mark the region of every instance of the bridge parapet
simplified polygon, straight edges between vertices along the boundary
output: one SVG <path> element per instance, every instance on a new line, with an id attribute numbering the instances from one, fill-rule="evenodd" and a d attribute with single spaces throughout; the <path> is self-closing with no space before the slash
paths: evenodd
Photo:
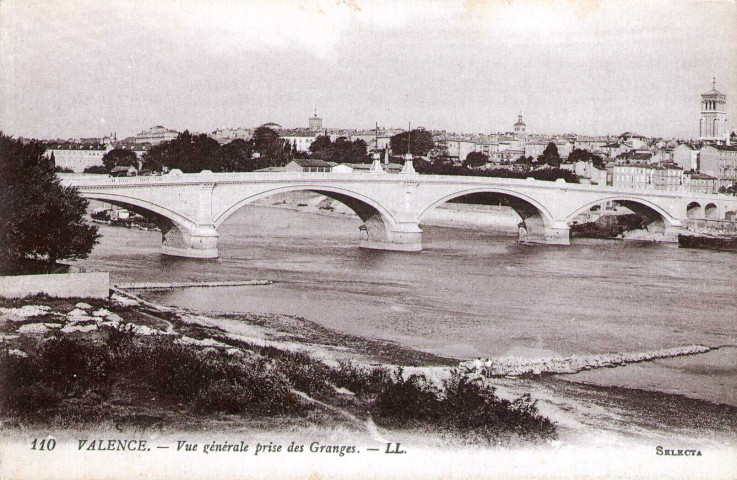
<path id="1" fill-rule="evenodd" d="M 618 202 L 642 210 L 666 229 L 678 228 L 688 216 L 689 205 L 695 202 L 714 219 L 723 219 L 728 213 L 737 211 L 737 197 L 720 194 L 703 194 L 681 190 L 627 189 L 609 186 L 522 179 L 386 173 L 278 172 L 214 173 L 207 171 L 201 173 L 130 177 L 109 177 L 93 175 L 60 175 L 63 184 L 76 186 L 84 197 L 108 202 L 140 212 L 150 211 L 162 226 L 164 253 L 205 258 L 217 256 L 217 227 L 242 206 L 272 195 L 295 191 L 309 191 L 330 197 L 347 205 L 364 221 L 360 244 L 367 248 L 413 251 L 422 249 L 420 222 L 424 214 L 439 205 L 466 195 L 489 194 L 515 209 L 522 219 L 520 241 L 550 244 L 568 244 L 568 224 L 577 214 L 607 202 Z"/>

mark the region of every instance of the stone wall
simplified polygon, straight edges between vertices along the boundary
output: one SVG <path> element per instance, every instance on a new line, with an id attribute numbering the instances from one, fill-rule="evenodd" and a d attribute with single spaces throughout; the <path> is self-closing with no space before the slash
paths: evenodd
<path id="1" fill-rule="evenodd" d="M 702 219 L 689 219 L 682 222 L 684 226 L 689 230 L 699 233 L 726 234 L 731 235 L 737 234 L 737 221 Z"/>
<path id="2" fill-rule="evenodd" d="M 90 273 L 76 273 L 6 276 L 0 276 L 0 296 L 8 298 L 18 298 L 42 293 L 54 297 L 66 298 L 70 297 L 93 298 L 107 298 L 109 294 L 109 272 L 92 272 Z"/>

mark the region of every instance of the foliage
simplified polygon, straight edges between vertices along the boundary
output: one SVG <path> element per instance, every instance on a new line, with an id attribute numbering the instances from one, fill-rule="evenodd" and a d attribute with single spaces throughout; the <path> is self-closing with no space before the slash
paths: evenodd
<path id="1" fill-rule="evenodd" d="M 138 167 L 138 158 L 134 152 L 130 150 L 118 148 L 115 148 L 104 155 L 102 160 L 105 171 L 109 172 L 114 168 L 118 166 L 131 166 Z"/>
<path id="2" fill-rule="evenodd" d="M 83 173 L 96 174 L 105 174 L 109 173 L 109 171 L 105 166 L 95 165 L 96 166 L 87 167 L 84 171 Z"/>
<path id="3" fill-rule="evenodd" d="M 213 164 L 211 170 L 215 172 L 234 172 L 251 171 L 258 168 L 256 159 L 253 159 L 253 152 L 250 143 L 242 139 L 235 139 L 229 143 L 221 146 Z"/>
<path id="4" fill-rule="evenodd" d="M 473 167 L 478 167 L 483 166 L 487 164 L 489 160 L 489 156 L 481 152 L 470 152 L 467 156 L 463 164 L 466 167 L 472 168 Z"/>
<path id="5" fill-rule="evenodd" d="M 170 169 L 178 169 L 185 173 L 195 173 L 205 170 L 212 170 L 220 147 L 218 142 L 204 134 L 193 135 L 188 131 L 179 134 L 176 139 L 153 146 L 144 157 L 144 168 L 154 171 L 161 171 L 164 166 Z"/>
<path id="6" fill-rule="evenodd" d="M 316 157 L 326 161 L 330 161 L 338 163 L 369 163 L 370 160 L 367 154 L 367 144 L 363 139 L 349 140 L 345 137 L 338 137 L 333 143 L 328 136 L 318 136 L 310 147 L 310 152 Z"/>
<path id="7" fill-rule="evenodd" d="M 556 438 L 555 425 L 540 415 L 528 395 L 513 402 L 497 398 L 492 387 L 477 383 L 455 371 L 450 379 L 438 386 L 421 375 L 405 376 L 400 368 L 392 373 L 388 369 L 359 366 L 344 362 L 334 368 L 305 354 L 267 346 L 248 345 L 233 354 L 212 348 L 201 349 L 178 343 L 171 335 L 141 336 L 128 325 L 105 329 L 106 335 L 96 339 L 67 336 L 56 333 L 45 339 L 37 339 L 35 348 L 24 347 L 25 356 L 14 355 L 6 349 L 0 350 L 0 415 L 16 415 L 26 420 L 75 417 L 80 412 L 103 412 L 99 419 L 110 418 L 110 404 L 120 409 L 120 398 L 138 410 L 142 403 L 156 411 L 177 410 L 196 415 L 222 413 L 258 417 L 291 414 L 301 415 L 310 407 L 298 402 L 292 390 L 302 391 L 331 403 L 344 402 L 345 407 L 369 414 L 381 426 L 392 428 L 421 428 L 459 437 L 465 441 L 498 444 L 520 439 L 535 441 Z M 336 399 L 334 387 L 344 387 L 355 393 L 355 397 Z"/>
<path id="8" fill-rule="evenodd" d="M 435 145 L 430 132 L 423 129 L 416 129 L 409 132 L 403 132 L 391 137 L 390 142 L 391 151 L 395 154 L 402 155 L 408 153 L 408 143 L 411 142 L 411 153 L 416 156 L 425 156 L 433 149 Z"/>
<path id="9" fill-rule="evenodd" d="M 494 388 L 456 372 L 440 388 L 434 385 L 422 375 L 414 375 L 404 378 L 401 368 L 379 393 L 372 407 L 372 413 L 379 424 L 384 426 L 416 428 L 429 425 L 441 431 L 457 436 L 474 443 L 480 440 L 493 444 L 500 444 L 523 438 L 530 440 L 547 440 L 556 438 L 556 429 L 552 422 L 539 414 L 535 405 L 527 394 L 514 401 L 503 400 L 496 396 Z"/>
<path id="10" fill-rule="evenodd" d="M 562 161 L 559 154 L 556 144 L 554 142 L 550 142 L 546 147 L 542 154 L 538 158 L 538 164 L 544 165 L 548 165 L 554 167 L 558 167 Z"/>
<path id="11" fill-rule="evenodd" d="M 310 153 L 319 158 L 325 159 L 329 157 L 332 149 L 332 142 L 329 136 L 325 135 L 319 135 L 312 143 L 309 148 Z"/>
<path id="12" fill-rule="evenodd" d="M 259 153 L 260 157 L 259 165 L 270 166 L 285 166 L 292 158 L 292 147 L 288 142 L 281 138 L 275 130 L 264 126 L 260 126 L 255 130 L 253 135 L 249 142 L 253 151 Z M 257 168 L 264 168 L 260 166 Z"/>
<path id="13" fill-rule="evenodd" d="M 568 158 L 568 162 L 576 162 L 581 161 L 588 162 L 590 161 L 597 168 L 603 169 L 606 166 L 602 157 L 594 154 L 585 149 L 574 149 L 570 154 Z"/>
<path id="14" fill-rule="evenodd" d="M 441 161 L 429 162 L 419 161 L 415 163 L 415 168 L 418 173 L 425 174 L 477 176 L 508 178 L 516 178 L 520 179 L 533 178 L 539 180 L 554 181 L 560 178 L 564 179 L 568 183 L 579 183 L 578 176 L 571 171 L 557 168 L 540 168 L 533 170 L 517 171 L 506 168 L 498 168 L 487 170 L 478 170 Z"/>
<path id="15" fill-rule="evenodd" d="M 57 259 L 69 259 L 86 258 L 96 243 L 99 236 L 96 227 L 85 224 L 84 217 L 88 202 L 79 196 L 75 188 L 62 186 L 47 159 L 43 157 L 45 147 L 35 140 L 26 144 L 0 133 L 0 169 L 3 173 L 0 178 L 0 257 L 9 264 L 32 258 L 42 258 L 48 261 L 50 269 L 54 269 Z"/>
<path id="16" fill-rule="evenodd" d="M 273 415 L 284 413 L 288 407 L 290 384 L 282 374 L 274 370 L 271 362 L 264 359 L 248 359 L 232 357 L 223 352 L 200 350 L 176 343 L 169 337 L 142 337 L 114 329 L 102 344 L 64 337 L 48 339 L 26 357 L 13 356 L 4 350 L 0 351 L 0 381 L 4 387 L 0 399 L 0 411 L 13 414 L 35 416 L 51 414 L 48 410 L 65 400 L 82 401 L 93 398 L 95 404 L 105 401 L 119 388 L 129 388 L 131 384 L 149 401 L 155 401 L 160 405 L 184 405 L 196 413 L 222 412 L 227 413 Z"/>

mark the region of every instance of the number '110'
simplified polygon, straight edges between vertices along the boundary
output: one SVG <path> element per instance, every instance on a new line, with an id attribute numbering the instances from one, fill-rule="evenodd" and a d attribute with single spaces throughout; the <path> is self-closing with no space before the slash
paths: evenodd
<path id="1" fill-rule="evenodd" d="M 34 439 L 32 443 L 32 450 L 41 450 L 41 451 L 45 450 L 52 451 L 56 446 L 56 442 L 53 438 L 48 440 L 44 439 L 39 441 L 38 439 Z"/>

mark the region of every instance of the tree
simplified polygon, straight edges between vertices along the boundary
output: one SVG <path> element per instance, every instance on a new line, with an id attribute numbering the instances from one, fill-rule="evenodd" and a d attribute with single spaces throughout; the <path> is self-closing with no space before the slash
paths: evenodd
<path id="1" fill-rule="evenodd" d="M 261 126 L 256 129 L 249 142 L 253 151 L 260 154 L 258 161 L 258 168 L 263 168 L 271 166 L 285 166 L 291 159 L 291 144 L 278 136 L 277 132 L 269 127 Z"/>
<path id="2" fill-rule="evenodd" d="M 309 149 L 313 156 L 327 161 L 331 161 L 339 163 L 368 163 L 370 160 L 367 154 L 367 144 L 363 139 L 349 140 L 345 137 L 339 137 L 333 143 L 328 136 L 318 136 L 315 141 L 311 144 Z"/>
<path id="3" fill-rule="evenodd" d="M 332 144 L 332 148 L 329 157 L 329 161 L 340 163 L 368 163 L 370 160 L 367 154 L 367 145 L 365 141 L 361 139 L 358 139 L 351 141 L 344 137 L 340 137 Z"/>
<path id="4" fill-rule="evenodd" d="M 188 130 L 178 135 L 176 139 L 153 146 L 146 154 L 144 158 L 144 164 L 145 168 L 156 171 L 160 171 L 165 167 L 172 169 L 179 169 L 185 173 L 197 173 L 203 170 L 213 170 L 216 164 L 220 146 L 217 141 L 204 134 L 192 135 Z"/>
<path id="5" fill-rule="evenodd" d="M 0 178 L 0 261 L 7 263 L 7 267 L 20 265 L 29 260 L 45 260 L 48 271 L 53 271 L 59 259 L 75 259 L 87 257 L 99 238 L 96 227 L 85 223 L 84 218 L 88 202 L 79 196 L 75 188 L 62 186 L 47 159 L 43 156 L 45 148 L 40 142 L 32 141 L 26 144 L 0 133 L 0 169 L 3 173 Z"/>
<path id="6" fill-rule="evenodd" d="M 487 164 L 489 160 L 489 156 L 481 152 L 470 152 L 467 156 L 464 162 L 464 166 L 471 168 L 474 167 L 478 167 L 483 166 Z"/>
<path id="7" fill-rule="evenodd" d="M 545 149 L 542 154 L 538 158 L 538 163 L 542 165 L 548 165 L 552 167 L 556 168 L 561 164 L 561 159 L 556 145 L 554 142 L 550 142 Z"/>
<path id="8" fill-rule="evenodd" d="M 329 136 L 325 135 L 320 135 L 313 141 L 308 150 L 315 156 L 322 159 L 326 159 L 329 158 L 332 148 L 332 142 Z"/>
<path id="9" fill-rule="evenodd" d="M 431 133 L 423 129 L 417 129 L 410 132 L 405 132 L 392 136 L 390 140 L 391 151 L 395 154 L 401 155 L 408 153 L 408 144 L 411 140 L 411 154 L 419 156 L 426 156 L 434 147 L 434 142 Z"/>
<path id="10" fill-rule="evenodd" d="M 574 149 L 569 156 L 568 159 L 569 162 L 576 162 L 580 161 L 589 162 L 589 161 L 597 168 L 603 169 L 605 165 L 602 156 L 596 155 L 585 149 Z"/>
<path id="11" fill-rule="evenodd" d="M 252 171 L 256 168 L 256 164 L 253 158 L 251 145 L 243 139 L 235 139 L 229 143 L 220 147 L 215 160 L 212 166 L 212 171 L 219 172 L 239 172 Z"/>
<path id="12" fill-rule="evenodd" d="M 131 166 L 138 167 L 138 158 L 134 152 L 130 150 L 116 148 L 104 154 L 102 161 L 105 169 L 108 173 L 117 166 Z"/>

